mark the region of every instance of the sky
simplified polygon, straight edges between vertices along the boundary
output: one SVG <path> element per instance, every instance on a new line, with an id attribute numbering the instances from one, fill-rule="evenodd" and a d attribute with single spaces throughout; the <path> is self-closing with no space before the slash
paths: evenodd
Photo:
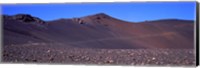
<path id="1" fill-rule="evenodd" d="M 54 4 L 5 4 L 1 5 L 2 13 L 3 14 L 9 15 L 22 14 L 29 14 L 33 16 L 38 17 L 42 19 L 47 21 L 51 20 L 55 20 L 61 18 L 68 18 L 81 17 L 89 15 L 91 15 L 99 13 L 104 13 L 110 16 L 123 20 L 133 22 L 139 22 L 149 20 L 169 19 L 177 19 L 194 20 L 196 15 L 196 9 L 195 11 L 196 6 L 196 2 L 134 2 L 130 3 L 131 2 L 127 3 L 78 3 Z"/>

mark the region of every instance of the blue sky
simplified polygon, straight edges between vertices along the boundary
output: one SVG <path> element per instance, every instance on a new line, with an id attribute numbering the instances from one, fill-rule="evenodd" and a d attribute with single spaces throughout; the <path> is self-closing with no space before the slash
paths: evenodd
<path id="1" fill-rule="evenodd" d="M 139 22 L 147 20 L 169 19 L 177 19 L 194 20 L 196 15 L 196 9 L 195 11 L 196 6 L 196 2 L 147 2 L 133 2 L 131 3 L 81 3 L 83 4 L 79 3 L 69 4 L 71 3 L 63 4 L 19 4 L 15 5 L 13 4 L 11 5 L 7 4 L 1 5 L 2 9 L 2 14 L 13 15 L 21 13 L 28 14 L 32 14 L 30 15 L 38 17 L 44 20 L 53 20 L 61 18 L 67 18 L 80 17 L 94 14 L 99 13 L 104 13 L 116 18 L 127 21 L 135 22 Z"/>

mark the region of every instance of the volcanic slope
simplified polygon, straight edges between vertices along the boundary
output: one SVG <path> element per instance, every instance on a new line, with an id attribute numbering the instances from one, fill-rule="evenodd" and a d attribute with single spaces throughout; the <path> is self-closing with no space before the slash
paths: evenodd
<path id="1" fill-rule="evenodd" d="M 11 16 L 5 15 L 3 17 L 3 41 L 4 45 L 24 44 L 33 43 L 62 43 L 64 46 L 69 47 L 90 48 L 121 49 L 127 49 L 150 48 L 193 48 L 194 42 L 193 44 L 194 38 L 194 21 L 187 20 L 171 19 L 166 19 L 153 21 L 137 22 L 129 22 L 120 20 L 103 13 L 100 13 L 96 14 L 83 17 L 78 18 L 66 19 L 61 19 L 50 21 L 44 21 L 36 17 L 26 14 L 19 14 Z"/>

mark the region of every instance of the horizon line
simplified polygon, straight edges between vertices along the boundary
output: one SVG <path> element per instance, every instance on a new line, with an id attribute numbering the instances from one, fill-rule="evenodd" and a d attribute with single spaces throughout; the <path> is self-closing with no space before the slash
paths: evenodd
<path id="1" fill-rule="evenodd" d="M 99 14 L 104 14 L 116 19 L 124 21 L 133 23 L 137 23 L 149 21 L 153 21 L 166 20 L 182 20 L 191 21 L 195 21 L 195 19 L 191 20 L 192 19 L 187 19 L 173 18 L 167 18 L 153 19 L 149 20 L 137 21 L 138 22 L 134 21 L 129 21 L 121 19 L 117 17 L 109 16 L 111 15 L 101 12 L 99 13 L 91 14 L 82 16 L 80 17 L 81 16 L 77 17 L 79 16 L 75 17 L 77 16 L 72 17 L 64 18 L 66 17 L 55 18 L 57 19 L 46 20 L 40 17 L 35 16 L 31 14 L 26 13 L 22 13 L 10 14 L 3 14 L 2 12 L 1 16 L 5 16 L 3 15 L 9 16 L 13 16 L 21 14 L 28 15 L 33 16 L 31 17 L 36 17 L 44 21 L 52 21 L 62 19 L 66 19 L 79 18 L 83 17 L 92 16 Z"/>

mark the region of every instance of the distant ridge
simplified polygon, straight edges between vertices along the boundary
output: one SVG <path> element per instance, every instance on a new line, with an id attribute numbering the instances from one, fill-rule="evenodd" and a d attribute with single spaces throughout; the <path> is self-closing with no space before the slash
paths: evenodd
<path id="1" fill-rule="evenodd" d="M 37 17 L 34 17 L 28 14 L 17 14 L 12 16 L 7 15 L 3 15 L 3 18 L 7 19 L 11 19 L 24 22 L 29 23 L 33 22 L 43 24 L 46 22 Z"/>
<path id="2" fill-rule="evenodd" d="M 177 19 L 160 19 L 158 20 L 147 20 L 143 22 L 137 22 L 139 23 L 152 22 L 159 22 L 164 21 L 168 22 L 173 21 L 179 22 L 186 21 L 192 23 L 190 22 L 194 23 L 194 21 L 193 20 L 189 20 Z"/>

